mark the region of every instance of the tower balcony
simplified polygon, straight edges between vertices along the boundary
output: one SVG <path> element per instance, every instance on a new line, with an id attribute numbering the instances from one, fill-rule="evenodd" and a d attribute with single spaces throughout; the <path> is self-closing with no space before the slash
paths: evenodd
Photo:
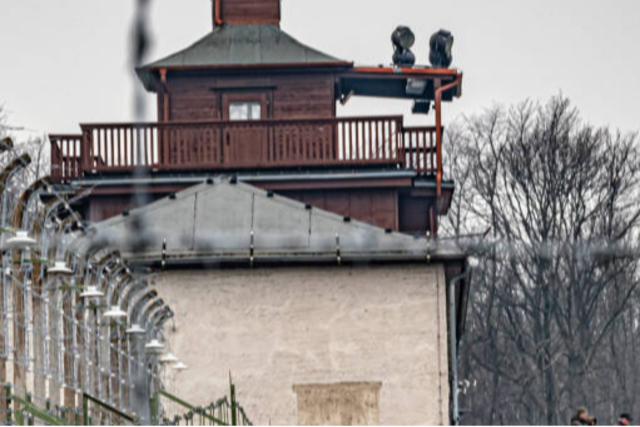
<path id="1" fill-rule="evenodd" d="M 442 165 L 440 134 L 435 127 L 406 127 L 401 116 L 380 116 L 319 119 L 287 120 L 131 123 L 82 124 L 80 135 L 50 135 L 52 168 L 51 177 L 57 183 L 69 183 L 85 177 L 114 174 L 123 175 L 133 174 L 135 170 L 142 170 L 149 174 L 202 172 L 214 174 L 247 171 L 306 169 L 354 169 L 383 168 L 415 171 L 418 176 L 432 176 L 440 180 Z"/>

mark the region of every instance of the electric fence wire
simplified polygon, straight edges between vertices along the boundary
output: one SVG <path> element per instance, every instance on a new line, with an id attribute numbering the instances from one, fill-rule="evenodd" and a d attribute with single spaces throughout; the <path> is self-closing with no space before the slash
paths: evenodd
<path id="1" fill-rule="evenodd" d="M 77 290 L 75 274 L 68 283 L 57 276 L 53 281 L 47 280 L 41 290 L 34 290 L 32 279 L 45 277 L 48 259 L 38 260 L 41 265 L 41 272 L 35 271 L 32 251 L 28 248 L 21 250 L 19 258 L 12 258 L 14 251 L 6 251 L 2 259 L 2 326 L 3 336 L 1 357 L 5 364 L 11 361 L 13 369 L 20 368 L 35 378 L 42 377 L 48 382 L 47 387 L 30 391 L 13 383 L 13 392 L 29 396 L 32 402 L 50 404 L 51 400 L 45 391 L 71 387 L 75 391 L 95 391 L 110 404 L 114 404 L 116 397 L 112 394 L 105 396 L 104 389 L 117 390 L 117 403 L 123 404 L 123 390 L 133 386 L 128 375 L 124 375 L 124 367 L 137 364 L 141 368 L 145 367 L 144 361 L 129 352 L 130 336 L 124 346 L 123 325 L 116 325 L 115 334 L 104 334 L 97 328 L 111 325 L 90 326 L 91 315 L 86 315 L 82 322 L 63 308 L 75 302 L 73 292 Z M 48 194 L 58 199 L 43 215 L 31 204 L 32 196 L 25 203 L 20 199 L 12 198 L 13 203 L 9 206 L 5 183 L 2 192 L 2 224 L 4 232 L 16 231 L 7 227 L 7 215 L 10 209 L 21 208 L 22 220 L 20 225 L 22 230 L 39 229 L 43 238 L 41 254 L 49 254 L 47 235 L 62 231 L 63 236 L 55 250 L 56 259 L 72 260 L 74 268 L 82 268 L 82 259 L 87 253 L 76 250 L 69 244 L 68 232 L 71 225 L 84 231 L 77 214 L 71 209 L 68 201 L 55 191 L 49 183 L 42 184 Z M 62 230 L 54 230 L 64 224 L 56 215 L 52 225 L 48 220 L 56 205 L 63 206 L 72 219 Z M 97 360 L 97 375 L 90 372 L 93 363 L 91 347 L 88 343 L 95 343 Z M 110 298 L 113 293 L 113 284 L 111 280 L 105 285 Z M 26 167 L 26 162 L 10 147 L 9 151 Z M 145 370 L 151 379 L 157 379 L 157 373 L 149 368 Z M 38 353 L 44 360 L 40 365 L 32 355 L 32 351 Z M 86 263 L 86 276 L 91 276 L 91 260 Z M 23 336 L 24 343 L 15 344 L 16 335 Z M 81 370 L 84 366 L 88 375 L 81 381 Z M 73 368 L 65 368 L 65 362 L 71 359 Z M 4 419 L 8 421 L 9 409 L 4 409 Z M 98 282 L 105 282 L 105 276 L 101 274 Z M 32 317 L 31 313 L 36 312 L 40 315 Z M 110 336 L 117 337 L 114 343 Z M 9 178 L 17 174 L 12 171 Z M 65 327 L 71 329 L 65 333 Z"/>

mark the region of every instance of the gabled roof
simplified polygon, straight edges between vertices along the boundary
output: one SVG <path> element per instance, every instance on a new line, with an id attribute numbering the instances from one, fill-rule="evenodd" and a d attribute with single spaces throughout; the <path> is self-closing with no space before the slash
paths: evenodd
<path id="1" fill-rule="evenodd" d="M 374 226 L 339 216 L 265 191 L 243 183 L 232 184 L 225 177 L 208 184 L 201 184 L 131 212 L 126 216 L 119 216 L 94 225 L 84 239 L 100 241 L 121 249 L 123 256 L 133 263 L 158 265 L 164 258 L 165 264 L 233 263 L 248 264 L 252 258 L 257 263 L 335 262 L 338 256 L 344 261 L 395 261 L 460 260 L 466 257 L 456 245 L 446 245 L 423 238 L 418 238 L 398 233 L 391 233 Z M 133 253 L 129 247 L 131 236 L 139 237 L 147 244 L 145 249 Z M 134 227 L 140 220 L 147 225 L 143 234 Z M 163 245 L 166 241 L 166 250 L 163 258 Z"/>
<path id="2" fill-rule="evenodd" d="M 341 263 L 438 263 L 462 266 L 467 255 L 457 244 L 389 232 L 374 226 L 340 216 L 239 182 L 234 185 L 229 178 L 217 178 L 130 212 L 91 226 L 84 235 L 73 242 L 82 251 L 96 245 L 120 249 L 124 258 L 134 266 L 168 267 L 186 269 L 204 265 L 213 266 L 231 265 L 245 267 L 275 264 L 284 266 L 315 264 L 333 265 Z M 468 278 L 459 284 L 458 321 L 459 338 L 464 330 L 469 283 Z M 146 224 L 141 230 L 137 224 Z"/>
<path id="3" fill-rule="evenodd" d="M 348 67 L 352 64 L 321 52 L 301 43 L 282 30 L 276 25 L 226 25 L 217 28 L 189 47 L 165 58 L 149 64 L 137 70 L 139 75 L 145 86 L 149 89 L 151 72 L 163 68 L 170 69 L 236 68 L 251 67 L 288 66 L 315 66 L 324 67 L 329 66 Z"/>

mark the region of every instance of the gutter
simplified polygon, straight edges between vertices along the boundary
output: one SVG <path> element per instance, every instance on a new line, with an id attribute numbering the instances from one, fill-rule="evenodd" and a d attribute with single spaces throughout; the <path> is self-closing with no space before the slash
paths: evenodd
<path id="1" fill-rule="evenodd" d="M 428 181 L 422 180 L 417 179 L 414 183 L 414 187 L 420 189 L 420 188 L 425 189 L 432 189 L 437 188 L 437 183 L 432 181 Z M 455 190 L 455 184 L 451 181 L 443 181 L 440 188 L 450 190 Z"/>
<path id="2" fill-rule="evenodd" d="M 413 178 L 417 176 L 415 171 L 409 170 L 403 171 L 375 172 L 352 173 L 320 174 L 290 174 L 268 175 L 235 174 L 240 182 L 278 182 L 296 180 L 296 181 L 337 180 L 380 178 Z M 203 174 L 203 175 L 190 177 L 178 176 L 142 178 L 119 178 L 111 179 L 103 177 L 88 178 L 73 181 L 73 184 L 80 186 L 99 186 L 122 185 L 163 184 L 197 184 L 202 183 L 209 177 L 213 177 L 218 175 Z"/>
<path id="3" fill-rule="evenodd" d="M 401 251 L 393 252 L 365 253 L 337 251 L 313 253 L 282 253 L 278 254 L 242 252 L 236 253 L 231 252 L 207 255 L 184 255 L 179 257 L 168 255 L 164 258 L 159 254 L 136 258 L 130 254 L 123 255 L 131 265 L 140 266 L 159 266 L 164 262 L 167 267 L 175 266 L 200 265 L 252 265 L 277 265 L 312 264 L 331 265 L 393 263 L 408 263 L 459 262 L 466 259 L 466 255 L 458 252 L 441 253 L 433 252 L 429 250 L 405 252 Z"/>

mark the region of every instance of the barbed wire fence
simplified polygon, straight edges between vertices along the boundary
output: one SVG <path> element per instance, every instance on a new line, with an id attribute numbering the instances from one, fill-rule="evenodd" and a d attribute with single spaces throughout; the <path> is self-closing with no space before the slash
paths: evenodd
<path id="1" fill-rule="evenodd" d="M 72 206 L 92 193 L 93 187 L 79 192 L 56 187 L 49 176 L 42 176 L 43 166 L 51 164 L 43 155 L 44 142 L 14 145 L 12 138 L 0 140 L 0 259 L 2 263 L 0 291 L 0 425 L 63 425 L 164 424 L 251 425 L 247 415 L 235 398 L 235 385 L 230 381 L 230 396 L 218 400 L 205 407 L 192 405 L 169 393 L 166 388 L 186 366 L 170 353 L 162 354 L 169 337 L 165 326 L 175 315 L 152 286 L 154 272 L 144 269 L 133 270 L 112 243 L 94 234 Z M 137 0 L 131 43 L 131 62 L 136 68 L 143 64 L 150 44 L 148 17 L 152 0 Z M 137 216 L 125 245 L 134 253 L 145 250 L 147 220 Z M 143 179 L 135 179 L 134 206 L 147 204 L 148 192 Z M 145 115 L 144 92 L 140 89 L 134 93 L 135 122 L 143 122 Z M 135 178 L 146 178 L 144 169 L 136 169 Z M 4 127 L 0 122 L 0 139 Z"/>
<path id="2" fill-rule="evenodd" d="M 174 315 L 156 293 L 150 291 L 148 277 L 131 271 L 118 253 L 98 244 L 94 247 L 75 247 L 74 242 L 86 232 L 80 216 L 72 210 L 68 197 L 57 192 L 47 178 L 39 179 L 25 188 L 15 184 L 17 176 L 28 183 L 32 161 L 30 155 L 18 153 L 11 139 L 4 139 L 0 148 L 5 166 L 0 176 L 0 188 L 2 200 L 1 240 L 2 279 L 0 301 L 0 424 L 33 424 L 36 417 L 42 423 L 55 424 L 57 420 L 72 424 L 114 424 L 128 421 L 149 419 L 149 414 L 137 413 L 148 407 L 147 384 L 156 389 L 161 387 L 156 353 L 161 350 L 164 324 Z M 143 29 L 148 1 L 140 1 L 135 27 Z M 140 116 L 143 103 L 136 95 L 136 114 Z M 142 59 L 145 48 L 141 45 L 133 54 Z M 144 30 L 133 35 L 141 41 L 146 37 Z M 154 345 L 145 352 L 146 338 Z"/>
<path id="3" fill-rule="evenodd" d="M 157 351 L 162 349 L 163 326 L 174 315 L 149 285 L 149 276 L 142 272 L 132 272 L 119 253 L 88 239 L 90 243 L 76 244 L 86 233 L 86 228 L 78 214 L 73 211 L 67 195 L 59 194 L 46 177 L 33 182 L 17 196 L 7 190 L 13 180 L 20 176 L 31 163 L 30 156 L 17 153 L 10 138 L 1 143 L 1 155 L 10 159 L 0 174 L 0 188 L 2 200 L 0 254 L 2 261 L 0 296 L 0 382 L 3 387 L 3 395 L 0 399 L 0 422 L 9 424 L 22 419 L 26 403 L 43 409 L 45 414 L 74 424 L 80 413 L 99 422 L 115 423 L 127 415 L 132 419 L 149 417 L 138 411 L 146 405 L 135 398 L 136 390 L 145 389 L 147 383 L 160 389 L 161 380 L 158 374 Z M 81 400 L 87 395 L 92 399 L 83 409 Z M 145 350 L 144 346 L 147 341 L 156 344 Z"/>

